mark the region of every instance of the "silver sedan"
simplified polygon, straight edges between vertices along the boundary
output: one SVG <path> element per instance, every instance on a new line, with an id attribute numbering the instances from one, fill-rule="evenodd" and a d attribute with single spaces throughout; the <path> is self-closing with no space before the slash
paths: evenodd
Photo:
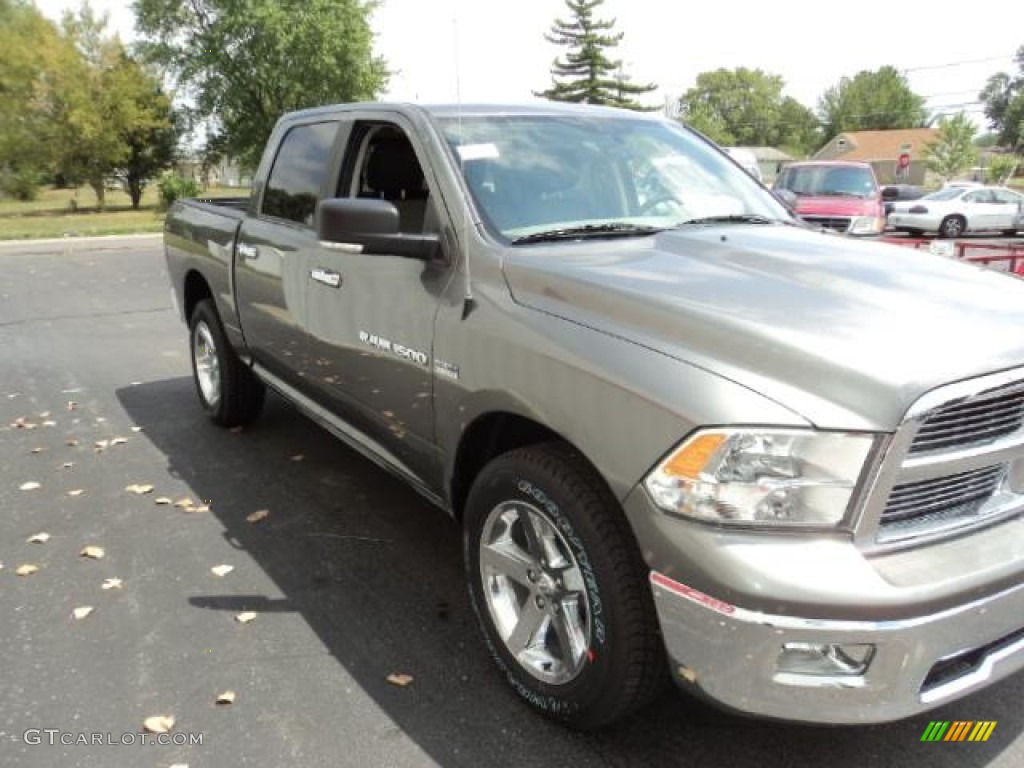
<path id="1" fill-rule="evenodd" d="M 999 231 L 1007 235 L 1013 235 L 1022 225 L 1022 212 L 1024 208 L 1024 196 L 1007 188 L 986 186 L 970 188 L 958 187 L 947 187 L 925 196 L 919 200 L 895 203 L 888 219 L 889 227 L 918 237 L 925 232 L 937 231 L 940 237 L 955 238 L 967 232 L 984 231 Z"/>

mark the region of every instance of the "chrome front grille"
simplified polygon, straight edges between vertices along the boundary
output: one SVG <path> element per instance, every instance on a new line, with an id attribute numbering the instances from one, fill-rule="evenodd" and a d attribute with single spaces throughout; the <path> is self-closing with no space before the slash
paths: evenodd
<path id="1" fill-rule="evenodd" d="M 1024 390 L 1018 385 L 1002 388 L 935 409 L 926 419 L 918 431 L 910 448 L 911 453 L 945 450 L 971 445 L 987 443 L 1020 430 L 1024 421 Z"/>
<path id="2" fill-rule="evenodd" d="M 874 511 L 874 541 L 883 545 L 903 545 L 951 534 L 1011 517 L 1024 511 L 1024 370 L 1019 369 L 946 386 L 924 395 L 912 408 L 895 435 L 869 505 Z"/>
<path id="3" fill-rule="evenodd" d="M 979 469 L 931 479 L 898 484 L 893 489 L 882 515 L 880 540 L 884 541 L 898 538 L 923 526 L 930 528 L 939 525 L 947 525 L 960 519 L 971 520 L 998 489 L 1006 472 L 1005 465 L 1000 464 Z"/>
<path id="4" fill-rule="evenodd" d="M 846 233 L 850 229 L 851 219 L 848 217 L 831 217 L 807 215 L 800 217 L 806 222 L 812 225 L 842 233 Z"/>

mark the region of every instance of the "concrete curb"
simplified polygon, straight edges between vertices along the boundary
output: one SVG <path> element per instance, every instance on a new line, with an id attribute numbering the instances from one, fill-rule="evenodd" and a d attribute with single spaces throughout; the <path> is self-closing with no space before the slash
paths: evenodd
<path id="1" fill-rule="evenodd" d="M 0 240 L 0 247 L 24 245 L 33 246 L 81 243 L 85 244 L 123 241 L 141 239 L 160 238 L 164 235 L 161 231 L 151 233 L 145 233 L 114 235 L 54 238 L 46 239 L 20 239 Z"/>

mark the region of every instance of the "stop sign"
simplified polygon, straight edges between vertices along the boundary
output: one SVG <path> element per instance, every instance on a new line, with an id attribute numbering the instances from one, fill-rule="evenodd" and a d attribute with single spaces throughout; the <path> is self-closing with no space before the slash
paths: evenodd
<path id="1" fill-rule="evenodd" d="M 900 153 L 898 160 L 898 167 L 902 169 L 909 167 L 910 163 L 910 157 L 909 153 Z"/>

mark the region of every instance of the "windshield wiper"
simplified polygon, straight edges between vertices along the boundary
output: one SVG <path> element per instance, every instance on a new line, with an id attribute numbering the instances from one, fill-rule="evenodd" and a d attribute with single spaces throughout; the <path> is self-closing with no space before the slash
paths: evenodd
<path id="1" fill-rule="evenodd" d="M 512 240 L 513 244 L 518 244 L 578 239 L 592 237 L 617 237 L 644 236 L 664 231 L 664 227 L 657 227 L 637 225 L 625 222 L 614 222 L 603 224 L 560 228 L 542 231 L 521 236 Z"/>
<path id="2" fill-rule="evenodd" d="M 783 224 L 792 225 L 793 222 L 785 220 L 771 218 L 755 214 L 730 214 L 723 215 L 700 217 L 687 220 L 681 222 L 676 226 L 728 223 L 769 224 Z"/>

